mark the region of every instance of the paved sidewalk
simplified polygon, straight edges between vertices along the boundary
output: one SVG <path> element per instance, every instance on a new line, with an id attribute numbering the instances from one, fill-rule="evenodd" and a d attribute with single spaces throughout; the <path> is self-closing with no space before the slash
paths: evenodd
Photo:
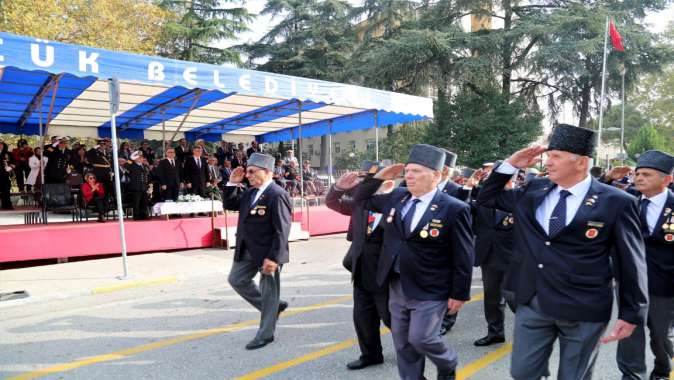
<path id="1" fill-rule="evenodd" d="M 41 301 L 112 292 L 132 288 L 183 282 L 191 278 L 222 275 L 224 280 L 230 271 L 234 249 L 226 250 L 220 248 L 209 248 L 172 252 L 161 252 L 129 256 L 128 261 L 129 279 L 119 279 L 123 274 L 122 257 L 99 259 L 0 271 L 0 293 L 9 293 L 26 290 L 30 297 L 0 301 L 0 308 Z"/>

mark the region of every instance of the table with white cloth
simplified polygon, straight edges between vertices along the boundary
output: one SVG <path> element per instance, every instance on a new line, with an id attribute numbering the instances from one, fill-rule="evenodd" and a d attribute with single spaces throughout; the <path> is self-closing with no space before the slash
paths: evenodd
<path id="1" fill-rule="evenodd" d="M 209 200 L 202 200 L 204 201 L 181 202 L 161 202 L 157 203 L 152 207 L 153 215 L 160 215 L 168 217 L 173 214 L 209 213 L 212 211 L 218 212 L 223 212 L 223 205 L 221 201 L 217 200 L 213 201 Z"/>

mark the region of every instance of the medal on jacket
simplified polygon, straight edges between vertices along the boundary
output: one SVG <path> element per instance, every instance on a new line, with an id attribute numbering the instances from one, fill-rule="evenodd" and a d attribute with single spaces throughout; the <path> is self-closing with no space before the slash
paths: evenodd
<path id="1" fill-rule="evenodd" d="M 593 239 L 597 237 L 598 235 L 598 230 L 594 228 L 591 228 L 586 231 L 585 236 L 590 239 Z"/>
<path id="2" fill-rule="evenodd" d="M 428 231 L 429 226 L 427 223 L 420 232 L 419 234 L 421 238 L 427 238 L 429 236 L 429 232 Z"/>
<path id="3" fill-rule="evenodd" d="M 251 210 L 250 213 L 252 215 L 256 215 L 258 212 L 258 210 L 259 209 L 255 208 Z"/>
<path id="4" fill-rule="evenodd" d="M 391 208 L 391 209 L 388 216 L 386 220 L 389 224 L 393 222 L 395 212 L 395 208 Z"/>
<path id="5" fill-rule="evenodd" d="M 673 242 L 674 240 L 674 235 L 670 233 L 666 234 L 664 238 L 665 240 L 665 241 L 669 242 Z"/>

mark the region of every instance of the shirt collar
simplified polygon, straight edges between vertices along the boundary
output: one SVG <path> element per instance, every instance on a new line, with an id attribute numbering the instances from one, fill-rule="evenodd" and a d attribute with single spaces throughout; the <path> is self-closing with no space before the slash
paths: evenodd
<path id="1" fill-rule="evenodd" d="M 259 187 L 258 190 L 257 194 L 262 194 L 266 189 L 272 182 L 272 180 L 269 180 L 262 184 L 263 185 Z"/>
<path id="2" fill-rule="evenodd" d="M 434 189 L 417 198 L 417 197 L 412 196 L 411 200 L 412 199 L 418 199 L 423 203 L 431 203 L 431 202 L 435 195 L 438 190 L 437 189 Z"/>
<path id="3" fill-rule="evenodd" d="M 449 180 L 449 178 L 445 180 L 440 182 L 437 187 L 439 190 L 443 190 L 447 184 Z"/>
<path id="4" fill-rule="evenodd" d="M 592 182 L 592 177 L 588 174 L 584 179 L 575 185 L 568 189 L 564 189 L 560 186 L 556 186 L 555 191 L 558 193 L 564 190 L 570 192 L 573 196 L 580 197 L 584 197 L 589 190 Z"/>
<path id="5" fill-rule="evenodd" d="M 654 196 L 649 198 L 642 195 L 641 199 L 648 199 L 648 200 L 659 208 L 664 208 L 664 206 L 667 200 L 668 196 L 668 189 L 665 189 L 664 191 Z"/>

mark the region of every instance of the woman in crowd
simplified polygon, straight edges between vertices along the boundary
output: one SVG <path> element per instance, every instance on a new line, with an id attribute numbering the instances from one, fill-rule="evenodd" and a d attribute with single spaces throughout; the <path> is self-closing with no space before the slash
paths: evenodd
<path id="1" fill-rule="evenodd" d="M 118 152 L 118 158 L 122 159 L 122 157 L 126 161 L 131 161 L 131 157 L 132 151 L 129 142 L 123 142 L 120 147 L 119 151 Z"/>
<path id="2" fill-rule="evenodd" d="M 41 187 L 42 179 L 40 173 L 41 168 L 40 164 L 40 160 L 42 160 L 44 166 L 46 166 L 48 158 L 46 157 L 42 157 L 42 150 L 40 147 L 36 147 L 33 151 L 33 154 L 29 158 L 28 163 L 30 170 L 30 172 L 26 181 L 27 189 L 28 191 L 39 192 Z"/>
<path id="3" fill-rule="evenodd" d="M 82 175 L 83 175 L 91 169 L 91 165 L 86 155 L 86 146 L 80 145 L 75 152 L 71 157 L 69 164 L 72 168 L 72 170 Z"/>
<path id="4" fill-rule="evenodd" d="M 81 187 L 81 191 L 85 209 L 93 202 L 94 202 L 98 216 L 97 222 L 104 223 L 104 216 L 107 210 L 105 203 L 105 191 L 102 183 L 97 182 L 95 175 L 88 173 L 85 176 L 85 183 Z"/>

